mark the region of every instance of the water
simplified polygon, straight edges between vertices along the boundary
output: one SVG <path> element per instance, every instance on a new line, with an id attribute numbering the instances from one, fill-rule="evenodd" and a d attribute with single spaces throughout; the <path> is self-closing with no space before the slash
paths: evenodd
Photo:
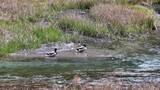
<path id="1" fill-rule="evenodd" d="M 145 55 L 140 55 L 132 57 L 120 58 L 89 58 L 38 58 L 20 59 L 22 58 L 16 59 L 4 59 L 0 61 L 0 89 L 3 85 L 3 89 L 5 87 L 13 86 L 20 87 L 27 87 L 36 86 L 37 88 L 41 87 L 45 87 L 47 88 L 52 86 L 53 89 L 53 85 L 60 85 L 65 86 L 71 83 L 74 78 L 72 78 L 76 75 L 80 75 L 82 83 L 95 84 L 97 85 L 102 84 L 109 83 L 109 82 L 113 84 L 118 81 L 123 81 L 123 85 L 138 85 L 136 84 L 142 85 L 146 84 L 151 83 L 158 86 L 160 85 L 160 55 L 147 55 L 143 54 Z"/>
<path id="2" fill-rule="evenodd" d="M 108 58 L 69 58 L 67 59 L 64 58 L 60 59 L 36 59 L 38 60 L 33 59 L 17 60 L 0 61 L 0 74 L 3 75 L 7 75 L 5 74 L 12 75 L 20 76 L 24 77 L 28 77 L 36 75 L 48 76 L 59 75 L 59 74 L 64 75 L 65 73 L 69 74 L 84 73 L 95 72 L 93 73 L 104 72 L 111 72 L 118 68 L 128 69 L 131 68 L 137 68 L 137 62 L 140 62 L 138 61 L 130 61 Z"/>

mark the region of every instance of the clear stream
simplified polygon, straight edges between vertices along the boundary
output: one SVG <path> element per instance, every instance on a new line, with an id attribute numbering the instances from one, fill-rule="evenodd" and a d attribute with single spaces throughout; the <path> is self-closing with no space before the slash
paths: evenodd
<path id="1" fill-rule="evenodd" d="M 99 79 L 111 77 L 111 76 L 123 78 L 123 79 L 127 80 L 132 83 L 141 83 L 148 82 L 152 81 L 158 85 L 160 84 L 160 55 L 148 55 L 142 54 L 144 55 L 139 55 L 132 57 L 127 57 L 122 59 L 109 57 L 111 58 L 58 58 L 43 58 L 17 59 L 2 59 L 0 62 L 0 86 L 11 85 L 29 85 L 38 83 L 39 84 L 43 84 L 47 85 L 54 84 L 63 84 L 70 83 L 74 76 L 74 75 L 79 74 L 85 80 L 89 79 L 90 77 L 90 81 L 98 80 Z"/>

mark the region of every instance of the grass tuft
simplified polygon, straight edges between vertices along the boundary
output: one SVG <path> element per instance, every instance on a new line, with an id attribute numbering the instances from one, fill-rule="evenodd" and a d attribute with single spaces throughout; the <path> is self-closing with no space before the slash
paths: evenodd
<path id="1" fill-rule="evenodd" d="M 53 26 L 43 28 L 41 27 L 42 28 L 35 26 L 37 25 L 32 25 L 32 23 L 27 22 L 23 21 L 11 22 L 1 21 L 0 23 L 3 23 L 0 26 L 1 27 L 6 28 L 14 33 L 13 36 L 14 39 L 7 42 L 6 43 L 5 39 L 1 40 L 2 43 L 4 43 L 0 45 L 0 55 L 4 55 L 8 53 L 14 52 L 19 50 L 28 49 L 36 48 L 40 46 L 41 44 L 46 43 L 52 42 L 61 41 L 62 36 L 64 36 L 62 31 L 57 28 Z"/>
<path id="2" fill-rule="evenodd" d="M 125 31 L 135 31 L 140 32 L 144 30 L 146 33 L 146 30 L 151 30 L 154 26 L 154 21 L 153 17 L 154 11 L 141 6 L 137 6 L 136 4 L 136 6 L 124 5 L 115 5 L 103 4 L 102 4 L 94 6 L 90 11 L 90 14 L 99 22 L 106 23 L 110 25 L 113 32 L 116 30 L 113 31 L 113 29 L 117 29 L 120 31 L 118 32 Z"/>
<path id="3" fill-rule="evenodd" d="M 83 35 L 94 37 L 102 37 L 106 35 L 107 35 L 108 31 L 108 28 L 105 26 L 104 25 L 93 22 L 86 20 L 72 18 L 70 17 L 71 18 L 65 17 L 67 18 L 64 18 L 60 20 L 59 19 L 59 23 L 58 21 L 60 27 L 64 30 L 69 30 L 78 32 Z"/>

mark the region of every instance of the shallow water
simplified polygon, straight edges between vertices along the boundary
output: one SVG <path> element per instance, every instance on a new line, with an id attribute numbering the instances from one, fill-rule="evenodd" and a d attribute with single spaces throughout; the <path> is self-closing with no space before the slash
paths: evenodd
<path id="1" fill-rule="evenodd" d="M 70 84 L 74 78 L 73 77 L 78 74 L 83 79 L 82 82 L 87 83 L 99 85 L 97 84 L 104 84 L 110 82 L 113 84 L 118 81 L 123 81 L 124 85 L 128 84 L 133 85 L 138 85 L 136 84 L 142 85 L 150 83 L 152 83 L 158 87 L 159 89 L 160 83 L 160 55 L 147 55 L 143 54 L 145 55 L 138 55 L 133 57 L 119 58 L 110 57 L 108 58 L 55 58 L 38 58 L 20 59 L 22 58 L 16 59 L 4 59 L 0 61 L 0 89 L 3 85 L 3 88 L 11 86 L 18 87 L 28 87 L 32 88 L 31 86 L 39 88 L 43 87 L 48 88 L 52 86 L 53 89 L 53 85 L 60 85 L 64 86 Z"/>

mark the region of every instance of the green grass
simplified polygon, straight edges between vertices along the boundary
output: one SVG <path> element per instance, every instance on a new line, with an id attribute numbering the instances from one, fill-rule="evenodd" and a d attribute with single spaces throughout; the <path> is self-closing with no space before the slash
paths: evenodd
<path id="1" fill-rule="evenodd" d="M 102 37 L 108 34 L 108 28 L 103 25 L 98 24 L 90 21 L 85 20 L 81 20 L 69 18 L 64 18 L 60 20 L 59 21 L 58 23 L 61 28 L 64 29 L 70 30 L 78 32 L 82 35 L 84 35 L 94 37 Z"/>
<path id="2" fill-rule="evenodd" d="M 55 27 L 56 26 L 45 27 L 47 28 L 40 27 L 28 22 L 23 21 L 11 22 L 5 21 L 1 21 L 0 23 L 1 23 L 0 27 L 2 28 L 6 28 L 8 30 L 12 33 L 13 33 L 13 39 L 7 42 L 3 40 L 0 42 L 4 43 L 0 45 L 0 56 L 10 53 L 20 50 L 26 49 L 30 49 L 39 47 L 41 44 L 45 43 L 61 41 L 63 36 L 65 36 L 62 31 Z"/>
<path id="3" fill-rule="evenodd" d="M 36 30 L 33 30 L 33 35 L 35 35 L 39 42 L 40 41 L 42 43 L 55 42 L 61 40 L 61 38 L 63 35 L 63 34 L 60 30 L 53 27 L 48 27 L 50 28 L 44 28 L 46 29 L 40 28 L 36 28 Z"/>
<path id="4" fill-rule="evenodd" d="M 113 0 L 113 3 L 120 4 L 124 4 L 122 5 L 128 4 L 128 0 Z"/>
<path id="5" fill-rule="evenodd" d="M 149 4 L 156 3 L 160 2 L 160 0 L 112 0 L 114 3 L 119 4 L 124 4 L 122 5 L 127 4 L 134 4 L 135 5 L 141 3 L 145 3 Z"/>
<path id="6" fill-rule="evenodd" d="M 87 20 L 82 19 L 78 19 L 71 17 L 66 17 L 64 18 L 59 20 L 58 23 L 59 27 L 64 30 L 68 30 L 72 31 L 79 32 L 79 34 L 92 37 L 102 37 L 100 38 L 111 36 L 119 36 L 123 38 L 124 37 L 128 37 L 130 33 L 135 34 L 140 34 L 148 32 L 151 30 L 152 30 L 154 20 L 153 22 L 152 20 L 154 19 L 148 19 L 148 21 L 146 21 L 139 23 L 126 25 L 118 23 L 107 24 L 105 23 L 94 22 Z"/>
<path id="7" fill-rule="evenodd" d="M 98 3 L 102 2 L 104 0 L 98 0 L 100 1 L 94 0 L 57 0 L 56 2 L 52 3 L 52 8 L 56 10 L 60 10 L 71 9 L 80 9 L 85 10 L 83 9 L 88 9 Z"/>
<path id="8" fill-rule="evenodd" d="M 143 16 L 148 18 L 144 19 L 137 23 L 135 23 L 136 26 L 140 28 L 140 29 L 144 31 L 148 30 L 152 30 L 152 28 L 156 27 L 154 26 L 155 18 L 154 20 L 155 11 L 153 9 L 144 7 L 139 5 L 128 5 L 128 7 L 140 13 L 142 13 L 146 16 Z"/>
<path id="9" fill-rule="evenodd" d="M 155 12 L 151 9 L 146 8 L 142 6 L 136 5 L 113 5 L 103 4 L 101 5 L 97 5 L 90 9 L 90 14 L 96 21 L 107 24 L 109 23 L 109 31 L 110 31 L 115 34 L 124 35 L 126 36 L 129 33 L 135 33 L 146 32 L 151 31 L 154 26 L 154 14 Z"/>
<path id="10" fill-rule="evenodd" d="M 144 7 L 145 6 L 135 5 L 127 5 L 128 7 L 139 12 L 144 13 L 144 14 L 152 17 L 155 13 L 155 11 L 153 9 Z"/>
<path id="11" fill-rule="evenodd" d="M 154 11 L 151 9 L 146 8 L 142 6 L 136 5 L 132 5 L 128 4 L 127 0 L 111 0 L 112 4 L 110 3 L 111 8 L 109 9 L 111 10 L 115 9 L 115 11 L 118 10 L 114 5 L 121 5 L 125 7 L 129 10 L 134 10 L 141 14 L 136 14 L 141 16 L 135 19 L 139 22 L 128 24 L 122 24 L 121 21 L 117 23 L 116 19 L 117 20 L 121 19 L 114 16 L 117 13 L 111 13 L 109 16 L 112 16 L 110 17 L 116 20 L 112 22 L 114 23 L 110 23 L 110 22 L 106 20 L 108 22 L 100 22 L 106 19 L 105 18 L 101 18 L 107 14 L 108 14 L 108 10 L 106 13 L 102 10 L 106 8 L 93 9 L 96 5 L 101 3 L 103 2 L 107 3 L 107 0 L 56 0 L 56 2 L 48 3 L 48 1 L 46 1 L 40 0 L 42 1 L 32 0 L 29 1 L 25 0 L 16 0 L 15 5 L 18 3 L 19 7 L 11 9 L 9 8 L 5 9 L 7 10 L 6 12 L 4 8 L 4 13 L 7 12 L 8 16 L 12 15 L 16 17 L 16 19 L 2 20 L 0 20 L 0 29 L 2 29 L 6 30 L 12 34 L 13 35 L 13 39 L 6 41 L 2 39 L 0 41 L 0 57 L 8 54 L 14 52 L 25 49 L 33 49 L 39 47 L 40 47 L 41 44 L 45 43 L 61 41 L 63 42 L 72 41 L 70 40 L 75 41 L 79 38 L 79 34 L 86 36 L 92 37 L 99 38 L 107 37 L 112 35 L 117 36 L 127 37 L 130 33 L 139 34 L 150 31 L 154 26 L 154 21 L 153 17 Z M 54 16 L 62 10 L 66 10 L 67 9 L 76 9 L 87 10 L 89 9 L 95 11 L 99 11 L 103 13 L 105 15 L 99 16 L 101 17 L 91 14 L 90 15 L 92 18 L 86 19 L 81 19 L 69 17 L 63 18 L 57 21 L 52 19 Z M 42 27 L 39 25 L 35 25 L 38 23 L 43 19 L 48 20 L 51 24 L 51 26 L 47 27 Z M 77 35 L 73 35 L 65 34 L 62 30 L 67 30 L 74 31 L 80 33 Z M 147 18 L 148 19 L 143 19 L 143 13 Z M 0 38 L 4 36 L 2 34 L 0 31 Z M 97 19 L 94 22 L 93 18 Z M 26 4 L 26 7 L 22 6 Z M 117 14 L 119 15 L 123 14 L 123 11 L 121 14 Z M 58 24 L 54 24 L 57 23 L 58 21 Z"/>

